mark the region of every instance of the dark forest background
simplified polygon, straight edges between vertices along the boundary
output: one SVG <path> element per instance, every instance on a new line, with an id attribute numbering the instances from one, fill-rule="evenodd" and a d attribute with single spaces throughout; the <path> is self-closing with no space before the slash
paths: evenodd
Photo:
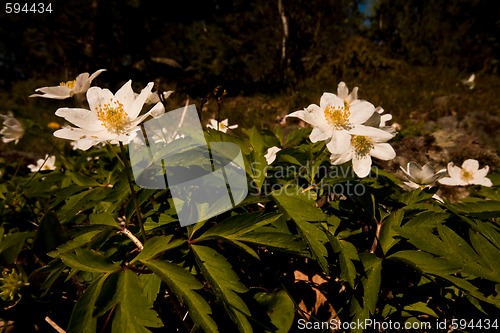
<path id="1" fill-rule="evenodd" d="M 394 115 L 396 121 L 406 125 L 402 134 L 421 134 L 426 124 L 444 116 L 457 116 L 459 121 L 472 112 L 479 112 L 480 125 L 470 125 L 481 134 L 498 130 L 500 123 L 499 116 L 500 2 L 496 0 L 367 0 L 275 0 L 271 1 L 213 0 L 206 1 L 76 0 L 70 1 L 52 0 L 52 13 L 38 14 L 28 13 L 6 14 L 3 7 L 0 16 L 0 112 L 13 111 L 28 122 L 43 123 L 58 119 L 47 109 L 54 109 L 53 101 L 26 98 L 38 87 L 56 85 L 62 81 L 71 80 L 81 72 L 92 72 L 100 68 L 108 69 L 93 84 L 116 90 L 125 80 L 132 79 L 139 90 L 146 82 L 155 80 L 159 89 L 176 90 L 171 106 L 175 108 L 187 98 L 197 102 L 220 84 L 228 93 L 224 117 L 234 118 L 242 126 L 269 127 L 278 123 L 284 115 L 318 101 L 323 91 L 335 92 L 338 82 L 345 81 L 349 87 L 360 86 L 360 97 L 383 107 Z M 472 91 L 460 83 L 472 73 L 476 73 L 476 86 Z M 484 135 L 484 140 L 496 149 L 500 146 L 494 135 Z"/>

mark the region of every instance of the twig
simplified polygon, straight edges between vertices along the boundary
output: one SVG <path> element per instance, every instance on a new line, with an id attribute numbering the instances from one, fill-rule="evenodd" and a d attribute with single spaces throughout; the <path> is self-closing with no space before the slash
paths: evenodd
<path id="1" fill-rule="evenodd" d="M 66 331 L 64 330 L 52 320 L 47 316 L 46 315 L 45 320 L 50 326 L 51 326 L 59 333 L 66 333 Z"/>
<path id="2" fill-rule="evenodd" d="M 144 247 L 140 240 L 132 233 L 126 228 L 120 228 L 119 232 L 127 236 L 136 246 L 140 251 L 142 251 Z"/>

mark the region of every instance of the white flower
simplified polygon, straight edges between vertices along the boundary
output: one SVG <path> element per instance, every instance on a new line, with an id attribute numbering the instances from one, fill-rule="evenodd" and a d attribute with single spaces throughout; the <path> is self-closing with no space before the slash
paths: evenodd
<path id="1" fill-rule="evenodd" d="M 24 134 L 24 128 L 18 120 L 14 118 L 12 112 L 8 112 L 8 115 L 0 115 L 0 119 L 3 119 L 3 127 L 0 131 L 0 135 L 2 135 L 2 142 L 7 143 L 13 141 L 16 145 Z"/>
<path id="2" fill-rule="evenodd" d="M 208 128 L 215 129 L 224 133 L 226 133 L 228 129 L 234 129 L 238 127 L 238 125 L 237 124 L 233 125 L 228 125 L 228 119 L 223 120 L 218 123 L 216 119 L 209 119 L 210 123 L 206 125 Z"/>
<path id="3" fill-rule="evenodd" d="M 131 81 L 127 81 L 114 95 L 107 89 L 102 89 L 98 87 L 93 87 L 87 90 L 87 99 L 91 110 L 79 108 L 61 108 L 56 111 L 56 115 L 64 118 L 78 127 L 71 127 L 69 126 L 54 132 L 54 136 L 70 140 L 75 141 L 78 149 L 86 150 L 95 145 L 105 142 L 110 142 L 113 144 L 120 142 L 127 144 L 135 137 L 136 131 L 140 129 L 139 124 L 149 116 L 157 116 L 163 109 L 160 101 L 147 113 L 139 116 L 145 102 L 154 84 L 151 81 L 136 98 L 131 86 Z"/>
<path id="4" fill-rule="evenodd" d="M 443 169 L 437 172 L 435 172 L 434 168 L 428 164 L 421 166 L 414 162 L 408 162 L 406 170 L 402 167 L 400 167 L 403 172 L 408 180 L 407 182 L 404 182 L 404 184 L 413 189 L 429 187 L 433 183 L 437 180 L 445 176 L 446 172 L 446 169 Z"/>
<path id="5" fill-rule="evenodd" d="M 269 165 L 273 163 L 275 161 L 277 153 L 282 149 L 275 146 L 273 146 L 267 150 L 267 152 L 264 156 L 268 164 Z"/>
<path id="6" fill-rule="evenodd" d="M 37 165 L 31 164 L 27 166 L 31 171 L 32 172 L 45 171 L 54 170 L 56 169 L 55 162 L 56 157 L 54 156 L 50 156 L 46 154 L 44 159 L 41 159 L 37 160 Z"/>
<path id="7" fill-rule="evenodd" d="M 448 175 L 451 177 L 445 177 L 438 180 L 438 182 L 444 185 L 457 186 L 476 185 L 480 185 L 489 187 L 493 186 L 491 180 L 486 177 L 489 170 L 489 165 L 479 170 L 479 164 L 477 160 L 471 159 L 466 159 L 463 163 L 461 168 L 456 166 L 454 166 L 453 162 L 448 163 L 447 170 L 448 168 Z"/>
<path id="8" fill-rule="evenodd" d="M 475 73 L 471 74 L 469 78 L 461 80 L 461 83 L 470 89 L 474 89 L 475 85 Z"/>
<path id="9" fill-rule="evenodd" d="M 41 97 L 55 99 L 66 99 L 72 97 L 76 95 L 83 94 L 88 90 L 93 79 L 94 79 L 102 72 L 106 69 L 101 69 L 90 75 L 87 73 L 82 73 L 77 76 L 75 80 L 70 81 L 66 82 L 61 82 L 59 86 L 45 87 L 39 88 L 34 91 L 42 94 L 33 94 L 28 97 Z"/>
<path id="10" fill-rule="evenodd" d="M 286 117 L 297 117 L 310 124 L 314 127 L 309 137 L 312 142 L 323 141 L 327 141 L 327 147 L 332 154 L 343 154 L 349 149 L 351 137 L 350 132 L 357 127 L 367 127 L 362 125 L 365 122 L 373 115 L 375 108 L 372 104 L 366 101 L 357 100 L 356 91 L 356 87 L 349 96 L 344 90 L 342 81 L 339 85 L 339 92 L 343 98 L 331 93 L 324 93 L 320 100 L 320 106 L 313 104 L 303 110 L 297 111 L 290 114 Z"/>
<path id="11" fill-rule="evenodd" d="M 386 122 L 391 120 L 392 119 L 392 115 L 390 114 L 382 114 L 384 113 L 384 109 L 380 106 L 375 109 L 375 110 L 380 116 L 380 122 L 379 127 L 383 127 L 387 126 L 386 123 Z"/>
<path id="12" fill-rule="evenodd" d="M 391 145 L 385 142 L 393 137 L 393 135 L 383 130 L 377 128 L 365 126 L 359 126 L 351 130 L 350 140 L 349 145 L 347 150 L 340 154 L 332 154 L 330 159 L 332 164 L 339 165 L 352 160 L 353 169 L 357 176 L 361 178 L 366 177 L 370 172 L 372 161 L 371 156 L 383 160 L 389 160 L 395 158 L 396 154 Z"/>

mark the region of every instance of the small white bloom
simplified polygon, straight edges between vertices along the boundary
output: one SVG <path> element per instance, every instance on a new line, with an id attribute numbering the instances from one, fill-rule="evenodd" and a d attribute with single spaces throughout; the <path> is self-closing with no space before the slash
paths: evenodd
<path id="1" fill-rule="evenodd" d="M 31 172 L 46 171 L 54 170 L 56 169 L 55 162 L 56 157 L 54 156 L 50 156 L 46 154 L 44 159 L 41 159 L 37 160 L 37 165 L 31 164 L 27 166 L 31 171 Z"/>
<path id="2" fill-rule="evenodd" d="M 471 74 L 469 78 L 461 80 L 462 84 L 469 88 L 470 89 L 474 89 L 475 85 L 475 73 Z"/>
<path id="3" fill-rule="evenodd" d="M 14 118 L 12 112 L 8 112 L 8 114 L 4 115 L 0 114 L 0 119 L 3 119 L 3 127 L 0 131 L 0 135 L 2 135 L 2 142 L 6 143 L 14 141 L 15 144 L 17 144 L 24 134 L 24 128 L 18 120 Z"/>
<path id="4" fill-rule="evenodd" d="M 313 142 L 322 141 L 326 141 L 328 150 L 333 154 L 343 154 L 349 149 L 351 137 L 350 132 L 365 122 L 372 116 L 375 111 L 375 107 L 371 103 L 357 99 L 357 91 L 356 87 L 349 95 L 347 88 L 343 82 L 340 82 L 338 92 L 341 97 L 331 93 L 324 93 L 320 100 L 320 105 L 312 104 L 308 106 L 305 110 L 295 111 L 286 117 L 297 117 L 310 124 L 314 127 L 308 138 Z"/>
<path id="5" fill-rule="evenodd" d="M 348 148 L 346 151 L 340 154 L 331 154 L 331 163 L 334 165 L 339 165 L 352 160 L 353 169 L 357 176 L 361 178 L 366 177 L 370 171 L 372 163 L 371 156 L 383 160 L 389 160 L 395 158 L 396 154 L 393 148 L 387 141 L 393 137 L 393 135 L 383 130 L 377 128 L 365 126 L 359 126 L 350 131 L 350 140 Z"/>
<path id="6" fill-rule="evenodd" d="M 267 152 L 264 156 L 268 164 L 269 165 L 273 163 L 275 161 L 277 153 L 282 149 L 275 146 L 273 146 L 267 150 Z"/>
<path id="7" fill-rule="evenodd" d="M 455 186 L 480 185 L 489 187 L 493 186 L 491 180 L 486 177 L 489 170 L 489 165 L 479 170 L 479 164 L 477 160 L 471 159 L 466 159 L 463 163 L 461 168 L 456 166 L 454 166 L 453 162 L 448 163 L 447 169 L 449 177 L 445 177 L 438 180 L 439 183 L 444 185 Z"/>
<path id="8" fill-rule="evenodd" d="M 437 172 L 435 172 L 434 168 L 428 164 L 421 166 L 414 162 L 408 162 L 406 170 L 402 167 L 400 167 L 403 172 L 408 180 L 407 182 L 404 182 L 404 184 L 413 189 L 419 188 L 428 187 L 437 180 L 445 176 L 446 174 L 446 169 L 443 169 Z"/>
<path id="9" fill-rule="evenodd" d="M 206 125 L 208 128 L 215 129 L 224 133 L 226 133 L 228 129 L 234 129 L 238 128 L 238 125 L 237 124 L 233 125 L 228 125 L 228 119 L 223 120 L 219 122 L 218 123 L 216 119 L 210 119 L 209 121 L 210 123 Z"/>
<path id="10" fill-rule="evenodd" d="M 61 82 L 59 86 L 45 87 L 39 88 L 34 91 L 42 94 L 33 94 L 28 97 L 39 97 L 55 99 L 60 99 L 58 100 L 66 99 L 72 97 L 76 95 L 83 94 L 89 89 L 91 82 L 102 72 L 106 69 L 101 69 L 90 75 L 87 73 L 82 73 L 77 76 L 75 80 L 65 82 Z"/>
<path id="11" fill-rule="evenodd" d="M 64 118 L 78 127 L 73 127 L 69 126 L 54 132 L 54 136 L 70 140 L 75 141 L 78 149 L 86 150 L 95 145 L 100 143 L 109 142 L 113 144 L 120 142 L 127 144 L 135 137 L 136 131 L 140 129 L 138 125 L 148 117 L 158 112 L 162 107 L 158 106 L 159 102 L 147 113 L 139 116 L 145 101 L 151 91 L 154 83 L 150 82 L 141 92 L 138 96 L 135 96 L 131 86 L 131 81 L 127 81 L 114 95 L 107 89 L 102 89 L 98 87 L 91 87 L 87 92 L 87 99 L 91 110 L 79 108 L 61 108 L 56 111 L 56 115 Z"/>

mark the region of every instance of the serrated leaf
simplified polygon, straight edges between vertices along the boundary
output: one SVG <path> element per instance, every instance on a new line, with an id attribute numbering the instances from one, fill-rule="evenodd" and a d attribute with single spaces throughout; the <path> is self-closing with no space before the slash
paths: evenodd
<path id="1" fill-rule="evenodd" d="M 379 237 L 379 243 L 381 247 L 384 254 L 387 254 L 388 252 L 399 240 L 394 237 L 397 236 L 397 232 L 394 229 L 394 227 L 399 227 L 402 222 L 404 214 L 403 210 L 398 210 L 393 212 L 384 219 L 382 220 L 382 224 Z"/>
<path id="2" fill-rule="evenodd" d="M 405 306 L 403 309 L 407 311 L 415 311 L 421 313 L 422 313 L 438 318 L 438 315 L 424 303 L 422 302 L 418 302 Z"/>
<path id="3" fill-rule="evenodd" d="M 165 261 L 155 260 L 143 261 L 147 268 L 151 270 L 163 280 L 176 296 L 180 300 L 187 305 L 190 315 L 194 322 L 206 332 L 218 332 L 217 325 L 211 317 L 212 312 L 210 306 L 201 295 L 194 291 L 202 288 L 201 284 L 195 277 L 178 265 Z"/>
<path id="4" fill-rule="evenodd" d="M 462 203 L 457 203 L 452 205 L 454 209 L 461 213 L 471 216 L 481 218 L 493 218 L 500 217 L 500 201 L 486 200 L 481 200 L 481 201 Z"/>
<path id="5" fill-rule="evenodd" d="M 374 314 L 379 295 L 381 280 L 382 260 L 374 255 L 370 254 L 364 254 L 360 256 L 365 271 L 365 275 L 362 279 L 363 287 L 364 291 L 363 300 L 363 307 L 367 309 L 370 314 Z"/>
<path id="6" fill-rule="evenodd" d="M 236 238 L 235 240 L 256 245 L 261 246 L 272 249 L 276 249 L 283 252 L 287 252 L 300 255 L 304 255 L 306 252 L 304 245 L 299 239 L 291 234 L 273 231 L 270 230 L 266 232 L 267 229 L 261 229 L 254 232 L 247 233 Z"/>
<path id="7" fill-rule="evenodd" d="M 410 250 L 403 250 L 405 251 L 400 251 L 389 256 L 388 259 L 397 260 L 411 265 L 415 267 L 419 270 L 423 272 L 442 276 L 443 275 L 452 274 L 456 273 L 462 269 L 462 266 L 457 263 L 450 262 L 442 258 L 436 257 L 428 253 L 420 251 Z"/>
<path id="8" fill-rule="evenodd" d="M 185 243 L 185 240 L 179 239 L 172 241 L 173 235 L 167 236 L 156 236 L 151 238 L 147 240 L 142 251 L 130 262 L 133 263 L 137 261 L 148 260 L 156 256 L 161 253 L 173 248 L 180 246 Z"/>
<path id="9" fill-rule="evenodd" d="M 95 333 L 97 330 L 97 318 L 94 316 L 95 304 L 100 294 L 104 283 L 110 274 L 103 274 L 93 282 L 90 285 L 76 303 L 73 309 L 69 322 L 67 330 L 68 332 L 77 333 Z"/>
<path id="10" fill-rule="evenodd" d="M 301 191 L 303 190 L 293 184 L 292 186 L 288 186 L 280 190 L 274 190 L 271 194 L 280 206 L 293 220 L 308 221 L 326 221 L 326 217 L 320 208 L 316 207 L 316 202 Z"/>
<path id="11" fill-rule="evenodd" d="M 35 234 L 35 232 L 15 232 L 17 233 L 6 234 L 1 238 L 0 247 L 0 255 L 7 264 L 12 264 L 16 259 L 21 250 L 22 250 L 27 239 L 33 237 Z"/>
<path id="12" fill-rule="evenodd" d="M 337 253 L 339 253 L 339 257 L 341 272 L 341 276 L 342 280 L 347 281 L 351 287 L 351 288 L 355 288 L 356 269 L 354 265 L 353 260 L 359 260 L 359 258 L 357 250 L 352 243 L 344 240 L 340 240 L 331 234 L 327 234 L 328 238 L 333 249 Z"/>
<path id="13" fill-rule="evenodd" d="M 244 293 L 249 290 L 240 281 L 238 275 L 234 272 L 230 263 L 220 254 L 215 250 L 209 247 L 197 245 L 192 245 L 192 249 L 198 260 L 198 265 L 204 274 L 218 298 L 222 300 L 225 308 L 230 317 L 237 326 L 240 332 L 252 332 L 252 327 L 249 322 L 247 317 L 251 316 L 250 311 L 245 303 L 238 294 Z"/>
<path id="14" fill-rule="evenodd" d="M 93 225 L 104 225 L 109 226 L 115 228 L 119 228 L 119 226 L 112 214 L 106 213 L 100 213 L 98 214 L 90 214 L 89 216 L 90 224 Z"/>
<path id="15" fill-rule="evenodd" d="M 261 306 L 265 309 L 271 320 L 271 323 L 275 326 L 276 330 L 268 331 L 265 332 L 281 333 L 285 333 L 289 332 L 293 323 L 295 312 L 295 306 L 293 301 L 285 290 L 271 293 L 261 292 L 256 293 L 254 297 Z"/>
<path id="16" fill-rule="evenodd" d="M 328 261 L 327 263 L 328 252 L 324 244 L 327 240 L 325 233 L 317 226 L 312 223 L 305 221 L 295 220 L 297 226 L 299 230 L 301 235 L 308 245 L 312 255 L 318 262 L 321 267 L 325 273 L 329 274 Z"/>
<path id="17" fill-rule="evenodd" d="M 143 286 L 143 292 L 144 296 L 148 299 L 149 303 L 149 304 L 153 304 L 156 299 L 161 287 L 161 280 L 157 275 L 153 274 L 143 274 L 138 276 L 141 281 Z"/>
<path id="18" fill-rule="evenodd" d="M 116 297 L 118 301 L 112 323 L 112 333 L 146 333 L 150 332 L 146 327 L 156 328 L 163 326 L 162 321 L 158 318 L 158 314 L 152 308 L 152 303 L 143 295 L 141 283 L 139 278 L 136 274 L 129 270 L 124 270 L 119 273 L 117 285 L 118 296 Z"/>
<path id="19" fill-rule="evenodd" d="M 71 251 L 84 245 L 89 243 L 96 235 L 102 232 L 102 230 L 89 230 L 83 234 L 78 236 L 71 240 L 61 245 L 54 251 L 47 254 L 54 258 L 63 253 Z"/>
<path id="20" fill-rule="evenodd" d="M 77 248 L 74 253 L 63 253 L 58 255 L 64 263 L 68 266 L 74 269 L 88 272 L 99 273 L 110 273 L 115 272 L 120 270 L 122 268 L 120 266 L 110 261 L 108 258 L 96 251 L 87 249 Z"/>

